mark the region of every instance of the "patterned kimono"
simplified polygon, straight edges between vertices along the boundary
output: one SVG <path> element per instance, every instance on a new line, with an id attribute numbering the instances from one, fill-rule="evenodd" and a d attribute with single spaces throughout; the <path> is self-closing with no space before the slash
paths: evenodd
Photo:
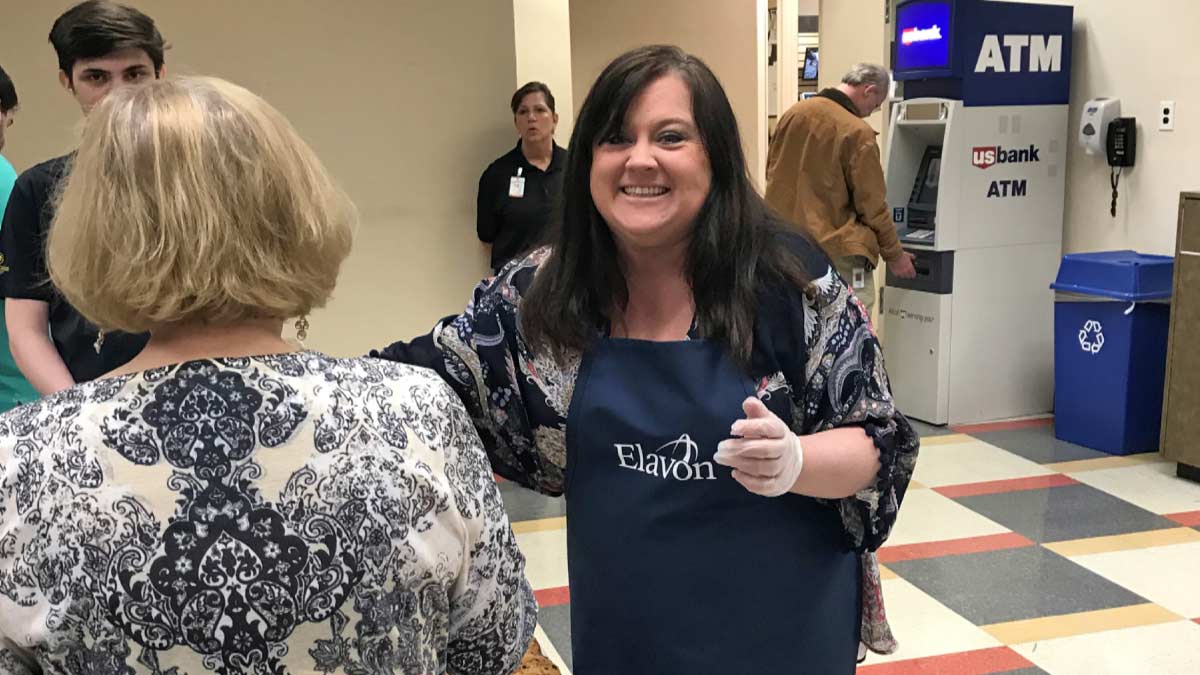
<path id="1" fill-rule="evenodd" d="M 798 251 L 814 280 L 807 289 L 761 291 L 751 366 L 760 398 L 800 436 L 841 427 L 860 426 L 878 447 L 880 467 L 874 483 L 848 499 L 821 501 L 840 513 L 847 547 L 862 553 L 862 644 L 873 652 L 892 653 L 897 647 L 886 618 L 875 551 L 888 537 L 915 466 L 920 438 L 893 404 L 881 351 L 865 311 L 823 255 L 804 239 L 794 238 L 785 243 Z M 429 334 L 407 343 L 397 342 L 371 355 L 433 368 L 449 382 L 465 403 L 498 474 L 549 496 L 564 493 L 567 416 L 582 355 L 576 354 L 562 363 L 531 351 L 521 333 L 518 307 L 550 249 L 542 249 L 508 265 L 501 274 L 478 285 L 464 313 L 441 320 Z"/>
<path id="2" fill-rule="evenodd" d="M 429 371 L 372 359 L 337 360 L 311 352 L 275 356 L 202 360 L 84 384 L 0 415 L 0 673 L 316 673 L 509 673 L 517 666 L 536 626 L 536 607 L 518 549 L 477 435 L 453 392 Z"/>

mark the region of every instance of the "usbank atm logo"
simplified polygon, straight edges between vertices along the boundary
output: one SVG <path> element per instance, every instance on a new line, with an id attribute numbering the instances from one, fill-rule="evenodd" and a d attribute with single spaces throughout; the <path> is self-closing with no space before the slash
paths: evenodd
<path id="1" fill-rule="evenodd" d="M 991 146 L 973 147 L 972 152 L 972 165 L 981 169 L 987 169 L 996 164 L 1010 164 L 1034 162 L 1040 162 L 1039 148 L 1032 144 L 1027 148 L 1014 149 L 998 146 Z"/>
<path id="2" fill-rule="evenodd" d="M 918 43 L 939 41 L 943 39 L 942 27 L 937 24 L 934 24 L 927 28 L 921 28 L 916 26 L 903 29 L 901 36 L 901 41 L 903 45 L 910 45 Z"/>
<path id="3" fill-rule="evenodd" d="M 986 170 L 991 167 L 998 164 L 1019 164 L 1035 162 L 1040 162 L 1040 150 L 1035 144 L 1031 144 L 1027 147 L 1019 148 L 1007 148 L 1000 146 L 977 146 L 972 148 L 972 165 L 982 170 Z M 1023 178 L 991 181 L 987 193 L 987 198 L 1025 197 L 1028 193 L 1028 180 Z"/>

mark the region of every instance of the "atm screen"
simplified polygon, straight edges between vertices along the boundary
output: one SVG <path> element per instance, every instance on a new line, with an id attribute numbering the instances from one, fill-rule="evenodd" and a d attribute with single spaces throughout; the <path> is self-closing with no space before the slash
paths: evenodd
<path id="1" fill-rule="evenodd" d="M 911 202 L 918 205 L 932 207 L 936 206 L 937 200 L 942 146 L 926 146 L 913 190 Z"/>
<path id="2" fill-rule="evenodd" d="M 936 227 L 936 216 L 942 146 L 926 146 L 914 183 L 908 206 L 907 224 L 911 227 L 923 229 Z"/>
<path id="3" fill-rule="evenodd" d="M 898 75 L 911 72 L 950 70 L 951 63 L 952 0 L 911 0 L 898 6 L 896 12 L 895 62 L 894 68 Z"/>

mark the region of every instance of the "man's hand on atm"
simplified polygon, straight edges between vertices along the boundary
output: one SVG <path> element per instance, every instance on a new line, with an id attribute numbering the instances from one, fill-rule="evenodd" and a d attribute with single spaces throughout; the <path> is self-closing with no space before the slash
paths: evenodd
<path id="1" fill-rule="evenodd" d="M 904 279 L 911 279 L 916 277 L 916 271 L 914 266 L 915 254 L 905 251 L 899 259 L 894 262 L 888 262 L 889 269 L 896 277 Z"/>

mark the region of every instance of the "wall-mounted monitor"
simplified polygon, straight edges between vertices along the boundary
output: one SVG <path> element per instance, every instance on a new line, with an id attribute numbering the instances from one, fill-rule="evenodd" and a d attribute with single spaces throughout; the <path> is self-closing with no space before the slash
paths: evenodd
<path id="1" fill-rule="evenodd" d="M 952 44 L 954 13 L 954 0 L 906 0 L 898 5 L 896 11 L 896 24 L 894 69 L 897 76 L 922 77 L 946 77 L 951 75 L 953 70 L 952 55 Z"/>
<path id="2" fill-rule="evenodd" d="M 806 47 L 805 50 L 802 79 L 808 81 L 814 81 L 818 79 L 819 67 L 819 48 L 815 47 Z"/>

